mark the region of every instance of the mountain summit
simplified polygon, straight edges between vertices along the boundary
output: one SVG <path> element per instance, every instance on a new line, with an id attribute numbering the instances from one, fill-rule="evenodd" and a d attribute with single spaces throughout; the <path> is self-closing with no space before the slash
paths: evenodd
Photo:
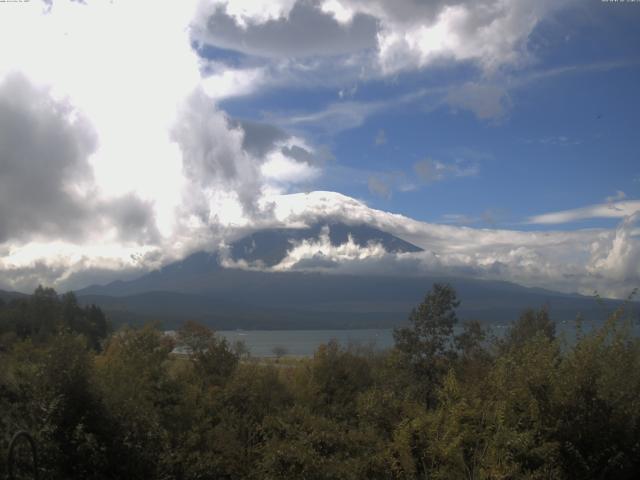
<path id="1" fill-rule="evenodd" d="M 547 306 L 556 320 L 571 320 L 580 311 L 586 319 L 597 317 L 598 304 L 591 298 L 520 286 L 512 283 L 450 276 L 435 272 L 418 274 L 368 273 L 333 274 L 305 268 L 299 263 L 292 268 L 273 268 L 287 266 L 297 259 L 296 250 L 303 249 L 315 256 L 329 259 L 336 250 L 383 250 L 389 253 L 418 253 L 422 249 L 392 234 L 364 224 L 320 222 L 304 228 L 270 229 L 255 232 L 228 245 L 226 252 L 197 252 L 184 259 L 130 281 L 118 281 L 102 286 L 93 286 L 77 291 L 81 303 L 98 303 L 116 322 L 141 323 L 151 320 L 158 320 L 173 328 L 186 319 L 201 321 L 215 328 L 280 328 L 385 328 L 401 324 L 435 282 L 449 282 L 457 291 L 462 302 L 459 311 L 461 318 L 504 323 L 516 318 L 525 308 Z M 244 262 L 253 268 L 227 268 L 222 260 L 225 256 L 240 265 Z"/>
<path id="2" fill-rule="evenodd" d="M 230 245 L 230 254 L 233 261 L 243 260 L 249 264 L 261 264 L 267 267 L 275 266 L 284 260 L 291 249 L 302 242 L 320 242 L 323 236 L 327 236 L 331 246 L 338 247 L 351 242 L 362 249 L 374 245 L 380 245 L 387 253 L 399 253 L 420 252 L 424 250 L 391 234 L 365 224 L 351 225 L 339 222 L 334 223 L 318 223 L 306 228 L 283 228 L 262 230 L 244 237 Z"/>

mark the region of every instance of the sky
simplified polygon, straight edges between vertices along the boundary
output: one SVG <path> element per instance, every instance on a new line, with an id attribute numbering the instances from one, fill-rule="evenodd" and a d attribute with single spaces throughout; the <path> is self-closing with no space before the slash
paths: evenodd
<path id="1" fill-rule="evenodd" d="M 390 255 L 375 246 L 348 245 L 337 251 L 326 239 L 294 246 L 279 270 L 311 265 L 318 252 L 334 261 L 328 273 L 376 272 L 414 274 L 439 272 L 502 280 L 566 291 L 624 297 L 640 284 L 640 62 L 640 2 L 588 0 L 532 1 L 516 0 L 337 0 L 39 1 L 0 2 L 0 288 L 27 291 L 42 283 L 63 290 L 135 276 L 199 250 L 214 250 L 253 230 L 276 226 L 300 226 L 329 219 L 377 225 L 426 249 L 422 254 Z"/>

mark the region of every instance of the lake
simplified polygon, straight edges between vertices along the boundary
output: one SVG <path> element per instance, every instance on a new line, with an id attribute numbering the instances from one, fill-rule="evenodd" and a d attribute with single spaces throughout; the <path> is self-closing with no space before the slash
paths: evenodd
<path id="1" fill-rule="evenodd" d="M 312 356 L 318 346 L 331 340 L 335 339 L 343 345 L 354 343 L 365 345 L 371 345 L 379 349 L 385 349 L 393 346 L 393 329 L 346 329 L 342 330 L 245 330 L 217 331 L 216 333 L 223 336 L 232 343 L 239 340 L 244 342 L 253 356 L 264 357 L 274 357 L 273 349 L 278 346 L 285 349 L 287 355 L 300 356 Z M 573 343 L 576 337 L 575 324 L 571 322 L 556 323 L 557 336 L 564 335 L 569 343 Z M 493 324 L 491 328 L 493 334 L 499 337 L 507 330 L 506 326 Z M 599 325 L 594 322 L 584 322 L 583 327 L 584 333 Z M 633 329 L 635 335 L 640 335 L 640 327 L 636 324 Z M 462 329 L 458 324 L 455 329 L 455 333 L 459 333 Z"/>
<path id="2" fill-rule="evenodd" d="M 300 356 L 311 356 L 320 344 L 328 343 L 331 339 L 335 339 L 343 345 L 354 342 L 367 345 L 372 344 L 377 348 L 383 349 L 390 348 L 393 344 L 392 329 L 359 329 L 357 330 L 251 330 L 217 331 L 216 333 L 223 336 L 232 343 L 239 340 L 244 342 L 253 356 L 264 357 L 274 356 L 273 351 L 274 347 L 284 347 L 287 355 Z"/>

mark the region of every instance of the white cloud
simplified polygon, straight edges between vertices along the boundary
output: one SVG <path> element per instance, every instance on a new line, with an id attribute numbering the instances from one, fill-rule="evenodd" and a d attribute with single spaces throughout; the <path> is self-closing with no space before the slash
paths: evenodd
<path id="1" fill-rule="evenodd" d="M 352 101 L 345 101 L 331 104 L 323 110 L 307 114 L 287 115 L 280 118 L 275 118 L 274 121 L 285 126 L 306 126 L 323 130 L 330 133 L 334 133 L 358 127 L 362 125 L 367 117 L 383 109 L 388 107 L 388 103 L 384 101 L 377 101 L 365 103 Z"/>
<path id="2" fill-rule="evenodd" d="M 198 83 L 200 78 L 197 55 L 190 48 L 187 27 L 195 9 L 195 2 L 159 3 L 150 1 L 130 2 L 115 1 L 86 4 L 79 2 L 55 2 L 46 13 L 41 2 L 23 3 L 0 16 L 0 77 L 17 70 L 36 86 L 49 89 L 54 100 L 64 99 L 85 116 L 97 135 L 97 148 L 89 159 L 97 183 L 106 195 L 122 195 L 135 190 L 143 199 L 153 201 L 157 210 L 159 227 L 165 233 L 171 229 L 172 207 L 179 202 L 181 186 L 175 179 L 180 177 L 181 159 L 176 146 L 172 145 L 167 132 L 174 118 L 177 106 Z"/>
<path id="3" fill-rule="evenodd" d="M 12 74 L 0 80 L 0 243 L 7 241 L 22 241 L 36 238 L 63 239 L 82 242 L 106 236 L 111 239 L 125 242 L 154 243 L 158 238 L 152 204 L 131 193 L 118 196 L 106 196 L 95 181 L 89 159 L 97 147 L 97 136 L 89 121 L 67 99 L 52 99 L 49 89 L 35 87 L 24 75 Z"/>
<path id="4" fill-rule="evenodd" d="M 640 201 L 636 200 L 624 201 L 615 201 L 616 197 L 609 197 L 613 200 L 603 204 L 597 204 L 579 208 L 554 212 L 533 216 L 527 219 L 525 223 L 534 224 L 559 224 L 594 218 L 623 218 L 631 215 L 640 210 Z"/>
<path id="5" fill-rule="evenodd" d="M 288 183 L 299 183 L 308 182 L 316 178 L 320 175 L 320 170 L 317 166 L 311 165 L 305 162 L 299 162 L 284 154 L 280 151 L 274 151 L 268 156 L 266 162 L 261 166 L 261 171 L 265 178 L 279 183 L 283 182 Z"/>
<path id="6" fill-rule="evenodd" d="M 298 0 L 281 0 L 277 1 L 269 0 L 254 0 L 236 1 L 232 2 L 223 0 L 212 0 L 210 3 L 217 9 L 222 8 L 228 16 L 232 18 L 243 28 L 247 28 L 251 24 L 260 24 L 288 17 L 290 11 Z"/>
<path id="7" fill-rule="evenodd" d="M 616 231 L 524 232 L 428 224 L 372 209 L 357 200 L 330 192 L 272 196 L 318 177 L 323 167 L 319 150 L 275 127 L 230 119 L 214 105 L 216 99 L 249 94 L 272 80 L 275 70 L 320 84 L 340 70 L 365 77 L 425 67 L 444 60 L 474 62 L 487 72 L 504 65 L 517 64 L 533 28 L 560 4 L 545 1 L 533 3 L 521 1 L 439 2 L 361 0 L 226 2 L 149 2 L 57 2 L 46 15 L 40 2 L 4 5 L 0 22 L 0 112 L 3 123 L 0 132 L 0 270 L 6 288 L 29 288 L 42 281 L 63 287 L 78 287 L 91 281 L 145 271 L 201 248 L 212 249 L 241 230 L 279 223 L 292 226 L 329 218 L 377 226 L 426 249 L 423 254 L 386 255 L 374 246 L 329 247 L 323 239 L 295 246 L 282 267 L 301 268 L 306 264 L 331 265 L 334 271 L 444 271 L 572 290 L 604 287 L 619 295 L 638 278 L 637 217 L 627 218 Z M 316 114 L 289 115 L 277 122 L 281 125 L 319 127 L 331 132 L 360 125 L 368 115 L 436 93 L 442 98 L 447 87 L 371 103 L 341 101 Z M 272 64 L 242 65 L 234 69 L 209 64 L 203 80 L 201 60 L 190 46 L 193 38 L 275 60 Z M 638 201 L 613 198 L 610 203 L 533 217 L 531 223 L 559 223 L 592 216 L 625 218 L 640 208 Z M 502 114 L 500 93 L 468 84 L 447 98 L 450 104 L 473 110 L 481 119 Z M 429 160 L 418 163 L 416 170 L 425 182 L 477 173 L 475 164 Z M 6 87 L 11 78 L 23 78 L 27 96 Z M 13 161 L 27 152 L 32 163 Z M 193 26 L 189 26 L 197 7 L 201 12 Z M 18 128 L 21 118 L 28 118 L 28 128 Z M 372 190 L 384 194 L 384 185 L 374 184 Z M 320 76 L 330 62 L 334 67 Z"/>
<path id="8" fill-rule="evenodd" d="M 241 205 L 250 217 L 257 212 L 256 205 L 262 187 L 258 161 L 243 149 L 243 132 L 241 128 L 231 128 L 225 115 L 216 109 L 210 99 L 200 91 L 196 91 L 183 105 L 179 112 L 170 136 L 178 145 L 182 154 L 183 171 L 187 180 L 192 183 L 203 197 L 207 199 L 218 191 L 230 190 L 235 192 Z"/>
<path id="9" fill-rule="evenodd" d="M 215 106 L 215 99 L 249 93 L 264 76 L 260 68 L 223 71 L 210 64 L 205 69 L 193 47 L 190 25 L 199 4 L 197 0 L 159 3 L 151 0 L 131 2 L 55 2 L 48 8 L 41 1 L 7 5 L 0 16 L 0 213 L 0 270 L 7 283 L 23 286 L 40 271 L 43 279 L 56 285 L 72 285 L 82 272 L 93 272 L 102 279 L 106 271 L 141 271 L 199 248 L 216 248 L 228 225 L 248 223 L 254 214 L 269 219 L 269 207 L 258 207 L 260 196 L 271 187 L 260 167 L 274 151 L 280 152 L 289 136 L 277 128 L 231 120 Z M 318 168 L 296 158 L 297 149 L 287 157 L 290 169 Z M 249 18 L 269 2 L 251 9 L 228 10 L 232 15 Z M 294 177 L 279 177 L 279 183 L 286 186 Z M 268 8 L 265 14 L 277 17 L 281 12 Z"/>
<path id="10" fill-rule="evenodd" d="M 625 283 L 638 286 L 640 275 L 640 233 L 638 229 L 640 222 L 640 210 L 625 218 L 616 229 L 614 235 L 596 240 L 591 246 L 592 254 L 587 268 L 594 275 L 605 277 L 610 282 L 604 288 L 607 293 L 614 291 L 620 284 L 624 285 Z"/>
<path id="11" fill-rule="evenodd" d="M 230 68 L 224 64 L 219 64 L 210 70 L 207 77 L 202 82 L 204 90 L 211 99 L 220 100 L 233 97 L 248 95 L 253 93 L 268 83 L 267 75 L 264 68 L 246 68 L 242 69 Z"/>
<path id="12" fill-rule="evenodd" d="M 543 77 L 580 70 L 599 70 L 602 66 L 565 67 L 511 79 L 510 73 L 533 63 L 528 47 L 529 37 L 537 26 L 560 10 L 577 3 L 573 0 L 531 2 L 527 0 L 431 1 L 405 0 L 275 0 L 269 3 L 269 9 L 262 10 L 252 2 L 217 0 L 203 4 L 193 31 L 194 38 L 201 42 L 247 54 L 264 62 L 253 88 L 246 83 L 256 72 L 255 68 L 238 69 L 229 67 L 234 73 L 220 74 L 214 77 L 220 91 L 235 94 L 251 93 L 259 86 L 298 85 L 337 86 L 342 100 L 358 82 L 397 75 L 402 72 L 463 62 L 477 65 L 480 77 L 460 85 L 447 85 L 439 101 L 456 109 L 471 110 L 480 120 L 497 119 L 505 116 L 511 105 L 509 90 Z M 330 105 L 322 114 L 327 126 L 336 125 L 331 132 L 360 125 L 371 110 L 362 110 L 351 115 L 350 110 Z M 320 117 L 298 115 L 300 123 L 318 123 Z M 607 68 L 617 68 L 619 64 L 608 64 Z M 363 106 L 352 103 L 349 107 Z"/>
<path id="13" fill-rule="evenodd" d="M 202 9 L 202 35 L 204 39 L 225 48 L 234 48 L 254 55 L 283 56 L 339 55 L 371 48 L 376 48 L 378 66 L 383 73 L 388 74 L 402 70 L 420 68 L 441 60 L 470 61 L 477 63 L 486 71 L 492 71 L 504 65 L 520 63 L 526 56 L 526 46 L 529 35 L 541 21 L 572 1 L 568 0 L 560 2 L 515 0 L 508 2 L 493 0 L 446 2 L 442 1 L 426 2 L 415 0 L 377 0 L 269 1 L 269 9 L 260 3 L 217 0 L 212 3 L 216 8 Z M 237 42 L 240 35 L 245 42 Z"/>
<path id="14" fill-rule="evenodd" d="M 375 243 L 365 246 L 358 246 L 350 236 L 347 242 L 340 245 L 333 245 L 329 236 L 330 227 L 325 226 L 316 240 L 303 240 L 292 244 L 292 248 L 288 252 L 287 257 L 271 269 L 275 271 L 286 271 L 312 265 L 318 265 L 322 268 L 333 268 L 345 263 L 376 258 L 381 258 L 387 255 L 383 246 Z"/>
<path id="15" fill-rule="evenodd" d="M 328 245 L 307 244 L 283 261 L 283 265 L 292 265 L 335 273 L 368 273 L 413 274 L 436 273 L 516 282 L 525 285 L 589 294 L 596 290 L 605 295 L 623 297 L 640 284 L 640 264 L 637 260 L 640 253 L 640 230 L 638 226 L 638 214 L 625 218 L 616 230 L 599 229 L 566 231 L 530 232 L 433 224 L 416 221 L 401 215 L 371 209 L 362 202 L 333 192 L 313 192 L 308 194 L 299 194 L 274 197 L 276 218 L 284 225 L 295 226 L 311 225 L 321 221 L 340 221 L 350 224 L 366 223 L 389 232 L 422 248 L 424 252 L 395 255 L 378 252 L 374 256 L 368 246 L 358 254 L 348 249 L 350 258 L 340 258 Z"/>
<path id="16" fill-rule="evenodd" d="M 337 23 L 331 15 L 322 11 L 315 0 L 270 0 L 265 2 L 270 8 L 264 9 L 250 1 L 215 1 L 202 3 L 195 25 L 194 36 L 198 41 L 256 56 L 275 59 L 296 58 L 323 56 L 350 55 L 366 49 L 374 48 L 376 44 L 376 21 L 373 17 L 359 16 L 347 26 Z"/>

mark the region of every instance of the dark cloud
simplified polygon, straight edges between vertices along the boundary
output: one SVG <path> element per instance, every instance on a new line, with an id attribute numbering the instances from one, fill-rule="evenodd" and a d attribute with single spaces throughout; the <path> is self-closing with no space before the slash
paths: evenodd
<path id="1" fill-rule="evenodd" d="M 304 162 L 311 165 L 317 162 L 317 157 L 311 152 L 306 149 L 301 147 L 297 145 L 285 147 L 284 146 L 281 150 L 283 154 L 299 162 Z"/>
<path id="2" fill-rule="evenodd" d="M 120 238 L 124 241 L 136 241 L 147 244 L 159 242 L 160 236 L 154 220 L 155 216 L 152 203 L 143 201 L 133 194 L 128 194 L 113 200 L 103 203 L 100 208 L 108 222 L 112 222 L 118 227 Z"/>
<path id="3" fill-rule="evenodd" d="M 341 25 L 329 14 L 322 12 L 317 6 L 317 2 L 307 1 L 300 1 L 295 4 L 287 17 L 258 24 L 250 24 L 248 28 L 237 23 L 235 19 L 225 13 L 224 8 L 217 8 L 208 19 L 206 32 L 201 40 L 219 47 L 234 50 L 253 55 L 284 58 L 323 55 L 339 55 L 352 53 L 376 47 L 377 22 L 375 18 L 364 15 L 356 15 L 349 25 Z"/>
<path id="4" fill-rule="evenodd" d="M 244 136 L 242 146 L 247 152 L 258 158 L 263 158 L 274 149 L 276 143 L 291 138 L 288 133 L 276 126 L 269 124 L 260 122 L 256 122 L 248 120 L 241 120 L 231 119 L 229 124 L 233 127 L 240 127 L 244 132 Z"/>
<path id="5" fill-rule="evenodd" d="M 0 284 L 0 289 L 4 290 L 19 291 L 26 293 L 31 293 L 39 284 L 48 285 L 52 285 L 66 272 L 66 267 L 62 265 L 49 265 L 43 260 L 39 260 L 31 264 L 8 269 L 4 267 L 1 271 Z"/>
<path id="6" fill-rule="evenodd" d="M 70 263 L 44 259 L 40 259 L 24 265 L 0 268 L 0 290 L 20 291 L 26 293 L 31 293 L 39 285 L 54 285 L 59 292 L 71 290 L 77 290 L 91 285 L 104 284 L 117 280 L 124 281 L 138 277 L 152 269 L 142 263 L 133 265 L 120 262 L 114 262 L 111 267 L 101 267 L 93 265 L 88 259 L 84 258 L 76 262 Z"/>
<path id="7" fill-rule="evenodd" d="M 229 119 L 229 126 L 232 128 L 240 128 L 244 133 L 242 144 L 242 148 L 257 159 L 262 160 L 270 153 L 274 151 L 280 145 L 291 139 L 292 135 L 279 127 L 272 124 L 247 120 Z M 325 147 L 320 147 L 317 152 L 312 152 L 298 145 L 293 144 L 280 147 L 282 154 L 298 162 L 304 162 L 310 165 L 322 164 L 333 159 L 331 152 Z"/>
<path id="8" fill-rule="evenodd" d="M 267 12 L 251 9 L 241 10 L 229 0 L 219 3 L 205 12 L 196 32 L 197 40 L 223 48 L 265 58 L 296 59 L 324 56 L 353 56 L 365 51 L 375 51 L 385 74 L 407 69 L 421 68 L 435 60 L 475 61 L 487 71 L 493 71 L 501 65 L 524 63 L 528 57 L 527 44 L 530 34 L 541 20 L 577 0 L 540 0 L 535 2 L 490 0 L 340 0 L 336 2 L 323 2 L 319 0 L 274 0 Z M 439 27 L 451 35 L 437 45 L 423 38 L 425 30 L 434 26 Z"/>
<path id="9" fill-rule="evenodd" d="M 73 192 L 73 187 L 89 181 L 92 174 L 86 159 L 96 149 L 96 137 L 89 124 L 80 117 L 74 117 L 72 107 L 62 102 L 53 101 L 46 90 L 37 89 L 21 76 L 13 75 L 0 84 L 0 242 L 13 238 L 21 238 L 35 234 L 65 238 L 75 238 L 81 235 L 89 214 L 79 194 Z"/>
<path id="10" fill-rule="evenodd" d="M 9 240 L 28 240 L 36 238 L 51 240 L 59 239 L 78 241 L 104 228 L 105 224 L 116 227 L 124 239 L 146 241 L 156 236 L 152 208 L 132 195 L 110 201 L 98 199 L 92 169 L 87 160 L 97 147 L 97 137 L 89 122 L 66 101 L 53 99 L 46 89 L 36 87 L 21 75 L 12 75 L 0 82 L 0 244 Z"/>

